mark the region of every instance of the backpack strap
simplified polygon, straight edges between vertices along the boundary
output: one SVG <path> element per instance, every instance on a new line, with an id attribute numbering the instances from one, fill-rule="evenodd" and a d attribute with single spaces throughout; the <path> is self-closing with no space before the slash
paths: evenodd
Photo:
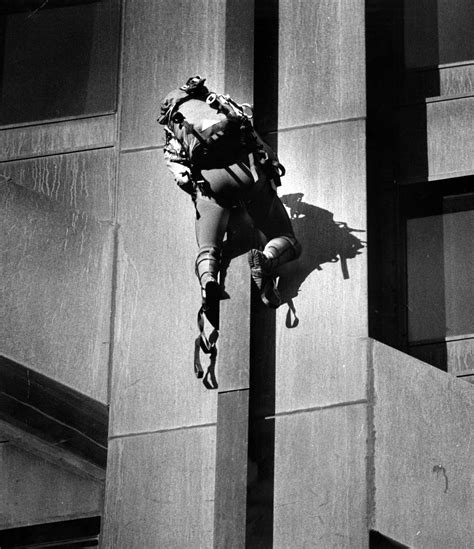
<path id="1" fill-rule="evenodd" d="M 194 370 L 195 374 L 198 379 L 203 379 L 203 383 L 207 389 L 218 389 L 218 384 L 215 375 L 215 368 L 217 357 L 217 347 L 216 345 L 219 334 L 218 330 L 214 327 L 208 337 L 204 330 L 204 324 L 205 308 L 203 304 L 199 309 L 197 317 L 197 322 L 199 334 L 195 341 L 194 360 Z M 202 365 L 200 357 L 201 350 L 204 354 L 209 355 L 210 360 L 209 365 L 205 374 Z"/>

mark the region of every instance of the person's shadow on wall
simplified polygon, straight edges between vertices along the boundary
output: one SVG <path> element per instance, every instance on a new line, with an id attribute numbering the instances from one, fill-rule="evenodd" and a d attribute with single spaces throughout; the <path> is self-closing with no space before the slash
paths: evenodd
<path id="1" fill-rule="evenodd" d="M 288 304 L 288 312 L 286 322 L 287 327 L 292 328 L 296 327 L 299 323 L 294 302 L 304 281 L 315 270 L 321 271 L 325 263 L 340 263 L 342 276 L 345 280 L 350 278 L 348 260 L 356 257 L 366 245 L 365 241 L 360 240 L 354 233 L 364 232 L 363 230 L 351 228 L 344 222 L 334 220 L 334 214 L 329 211 L 303 201 L 303 193 L 293 193 L 281 197 L 282 201 L 288 209 L 296 235 L 302 246 L 303 250 L 301 257 L 296 263 L 291 263 L 284 266 L 280 269 L 279 289 L 283 303 Z"/>
<path id="2" fill-rule="evenodd" d="M 334 213 L 303 201 L 303 193 L 293 193 L 281 197 L 282 202 L 288 209 L 295 233 L 303 248 L 302 256 L 296 261 L 282 266 L 278 273 L 279 277 L 278 287 L 283 303 L 288 305 L 286 324 L 288 328 L 295 328 L 299 322 L 294 301 L 298 295 L 302 284 L 313 271 L 322 270 L 325 263 L 340 263 L 342 278 L 350 279 L 348 260 L 357 257 L 366 246 L 366 242 L 356 237 L 354 233 L 361 233 L 366 231 L 349 227 L 345 222 L 334 220 Z M 259 236 L 245 210 L 239 208 L 232 213 L 227 236 L 224 246 L 221 274 L 222 299 L 230 298 L 225 289 L 226 272 L 232 259 L 254 247 L 263 247 L 264 243 Z"/>

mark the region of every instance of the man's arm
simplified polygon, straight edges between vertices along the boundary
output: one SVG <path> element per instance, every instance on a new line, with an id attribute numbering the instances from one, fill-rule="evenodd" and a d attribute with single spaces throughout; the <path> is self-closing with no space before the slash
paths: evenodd
<path id="1" fill-rule="evenodd" d="M 184 149 L 180 142 L 171 134 L 167 132 L 167 138 L 164 150 L 164 156 L 167 167 L 171 172 L 176 182 L 180 188 L 189 194 L 193 195 L 194 186 L 191 175 L 191 168 Z"/>

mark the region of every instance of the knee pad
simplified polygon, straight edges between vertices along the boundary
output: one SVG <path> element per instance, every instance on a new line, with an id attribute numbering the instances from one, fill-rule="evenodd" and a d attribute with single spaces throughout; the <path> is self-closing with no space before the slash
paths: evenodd
<path id="1" fill-rule="evenodd" d="M 290 261 L 298 258 L 301 254 L 302 249 L 301 245 L 294 235 L 287 235 L 276 237 L 270 240 L 265 247 L 264 252 L 272 259 L 280 259 L 280 263 Z"/>

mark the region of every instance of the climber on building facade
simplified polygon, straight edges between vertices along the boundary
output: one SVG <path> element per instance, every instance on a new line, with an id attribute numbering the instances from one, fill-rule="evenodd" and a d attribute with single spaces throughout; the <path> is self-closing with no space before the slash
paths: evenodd
<path id="1" fill-rule="evenodd" d="M 210 93 L 203 78 L 196 76 L 188 79 L 186 84 L 168 94 L 162 102 L 159 123 L 163 125 L 166 135 L 164 154 L 166 162 L 180 188 L 192 196 L 196 213 L 195 226 L 198 250 L 195 266 L 202 292 L 203 306 L 210 306 L 221 298 L 218 278 L 224 237 L 232 208 L 244 206 L 258 229 L 265 235 L 267 242 L 263 250 L 252 249 L 247 253 L 252 278 L 259 290 L 263 303 L 272 308 L 277 308 L 281 302 L 276 283 L 276 268 L 299 257 L 302 249 L 294 234 L 290 219 L 275 190 L 285 170 L 275 154 L 253 129 L 250 105 L 238 105 L 228 96 Z"/>

